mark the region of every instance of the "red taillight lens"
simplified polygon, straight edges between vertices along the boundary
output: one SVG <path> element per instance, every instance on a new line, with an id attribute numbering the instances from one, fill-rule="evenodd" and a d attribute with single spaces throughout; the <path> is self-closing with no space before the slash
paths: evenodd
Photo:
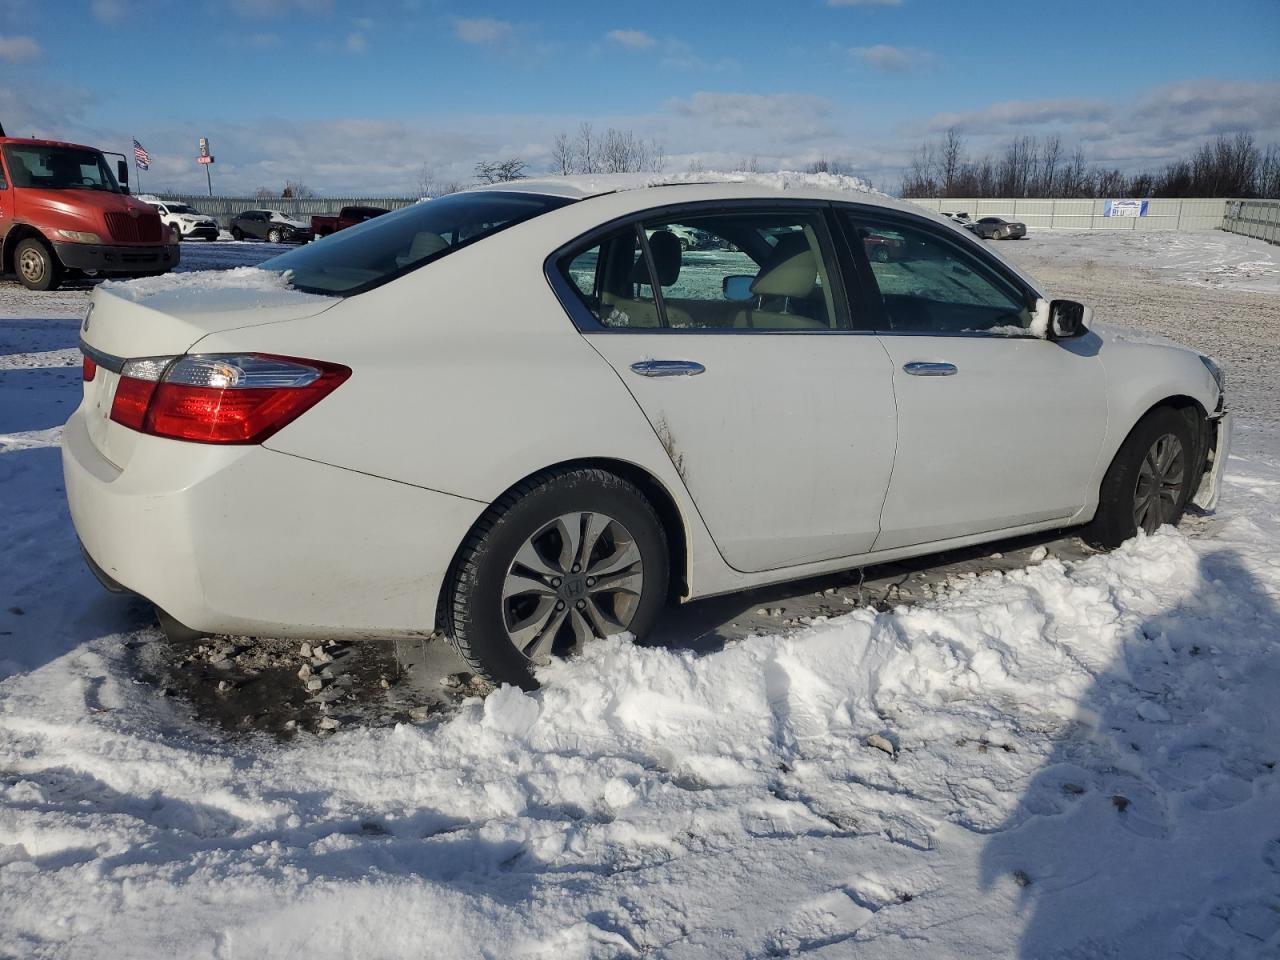
<path id="1" fill-rule="evenodd" d="M 130 379 L 130 364 L 159 361 L 131 361 L 127 363 L 113 404 L 112 419 L 148 434 L 187 441 L 224 444 L 259 444 L 317 403 L 351 375 L 347 367 L 315 361 L 255 354 L 228 356 L 185 356 L 168 363 L 152 382 Z M 139 403 L 143 412 L 140 417 L 135 413 Z M 146 377 L 152 370 L 137 370 Z"/>
<path id="2" fill-rule="evenodd" d="M 135 430 L 142 430 L 149 403 L 157 387 L 157 382 L 122 376 L 117 384 L 110 415 L 111 420 Z"/>
<path id="3" fill-rule="evenodd" d="M 88 382 L 93 381 L 96 375 L 97 365 L 88 355 L 84 355 L 82 362 L 82 377 L 84 382 Z"/>

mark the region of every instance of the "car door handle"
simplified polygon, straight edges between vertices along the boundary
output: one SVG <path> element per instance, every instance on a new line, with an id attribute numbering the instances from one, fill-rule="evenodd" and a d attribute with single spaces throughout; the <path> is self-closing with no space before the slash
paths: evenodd
<path id="1" fill-rule="evenodd" d="M 958 371 L 957 367 L 953 364 L 945 362 L 926 362 L 916 361 L 904 364 L 903 369 L 906 373 L 915 376 L 937 377 L 955 375 Z"/>
<path id="2" fill-rule="evenodd" d="M 682 360 L 644 360 L 631 364 L 630 368 L 634 373 L 647 377 L 659 377 L 694 376 L 705 372 L 705 367 L 701 364 L 694 361 Z"/>

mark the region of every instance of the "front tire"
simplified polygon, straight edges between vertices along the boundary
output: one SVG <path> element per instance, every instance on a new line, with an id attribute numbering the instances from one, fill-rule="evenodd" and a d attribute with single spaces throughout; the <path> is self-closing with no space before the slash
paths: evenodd
<path id="1" fill-rule="evenodd" d="M 60 284 L 63 271 L 62 265 L 49 247 L 40 239 L 30 237 L 19 242 L 16 248 L 14 263 L 17 277 L 24 287 L 36 291 L 48 291 L 56 289 Z"/>
<path id="2" fill-rule="evenodd" d="M 1117 453 L 1102 483 L 1097 514 L 1084 533 L 1085 539 L 1097 547 L 1114 548 L 1136 535 L 1140 528 L 1150 535 L 1165 524 L 1177 525 L 1192 494 L 1204 464 L 1196 462 L 1197 448 L 1191 425 L 1181 411 L 1162 406 L 1148 414 L 1135 426 Z"/>
<path id="3" fill-rule="evenodd" d="M 649 500 L 628 480 L 598 468 L 550 470 L 520 483 L 496 502 L 469 533 L 451 572 L 444 599 L 444 627 L 462 658 L 479 674 L 496 683 L 511 683 L 528 690 L 536 688 L 534 668 L 556 655 L 571 655 L 596 638 L 626 631 L 642 638 L 651 628 L 666 602 L 669 573 L 669 554 L 664 529 Z"/>

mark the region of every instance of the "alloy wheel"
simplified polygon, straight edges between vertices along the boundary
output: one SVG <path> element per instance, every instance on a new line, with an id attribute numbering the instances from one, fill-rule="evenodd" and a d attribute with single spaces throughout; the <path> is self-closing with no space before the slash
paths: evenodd
<path id="1" fill-rule="evenodd" d="M 578 512 L 561 515 L 538 529 L 519 549 L 506 574 L 502 592 L 503 621 L 512 644 L 530 661 L 544 663 L 554 652 L 577 653 L 587 641 L 625 631 L 635 615 L 643 589 L 644 573 L 641 553 L 630 531 L 619 521 L 598 512 Z"/>
<path id="2" fill-rule="evenodd" d="M 1137 528 L 1153 534 L 1161 525 L 1176 521 L 1184 487 L 1186 459 L 1182 441 L 1173 434 L 1165 434 L 1156 439 L 1141 462 L 1135 488 L 1133 517 Z"/>

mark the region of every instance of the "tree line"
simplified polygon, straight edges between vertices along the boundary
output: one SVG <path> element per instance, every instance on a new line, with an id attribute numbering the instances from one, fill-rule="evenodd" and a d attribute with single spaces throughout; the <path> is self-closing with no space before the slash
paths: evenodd
<path id="1" fill-rule="evenodd" d="M 997 152 L 971 157 L 961 132 L 952 127 L 939 141 L 926 140 L 917 150 L 903 176 L 903 197 L 1099 198 L 1280 197 L 1280 145 L 1259 146 L 1250 132 L 1220 135 L 1202 144 L 1196 151 L 1157 170 L 1127 174 L 1118 169 L 1089 164 L 1082 147 L 1076 146 L 1069 154 L 1057 134 L 1041 139 L 1032 135 L 1016 136 Z"/>

